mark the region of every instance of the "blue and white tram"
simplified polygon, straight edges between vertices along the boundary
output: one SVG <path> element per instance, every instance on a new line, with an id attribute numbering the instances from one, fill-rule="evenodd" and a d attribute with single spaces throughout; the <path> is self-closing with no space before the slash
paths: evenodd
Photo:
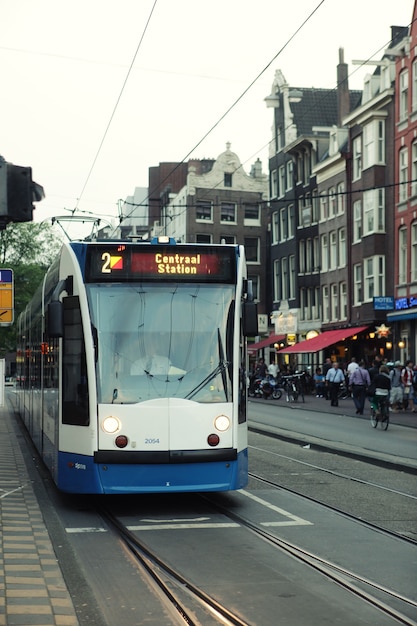
<path id="1" fill-rule="evenodd" d="M 159 492 L 221 491 L 242 488 L 247 482 L 246 357 L 246 336 L 257 334 L 256 305 L 252 302 L 243 246 L 182 244 L 164 238 L 150 242 L 113 241 L 75 242 L 65 244 L 32 300 L 19 319 L 18 338 L 19 411 L 34 442 L 58 487 L 65 492 L 112 494 Z"/>

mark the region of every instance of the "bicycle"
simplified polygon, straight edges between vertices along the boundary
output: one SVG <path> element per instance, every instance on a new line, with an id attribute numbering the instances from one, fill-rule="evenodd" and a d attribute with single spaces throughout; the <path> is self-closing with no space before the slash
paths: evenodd
<path id="1" fill-rule="evenodd" d="M 282 376 L 283 388 L 286 393 L 286 398 L 287 402 L 297 402 L 298 398 L 301 398 L 302 402 L 305 402 L 304 393 L 302 382 L 302 377 L 304 377 L 304 373 L 299 374 L 295 374 L 287 375 Z"/>
<path id="2" fill-rule="evenodd" d="M 379 389 L 377 388 L 374 396 L 372 401 L 371 410 L 371 424 L 375 429 L 378 425 L 380 422 L 382 430 L 387 430 L 389 423 L 389 391 L 385 389 Z"/>

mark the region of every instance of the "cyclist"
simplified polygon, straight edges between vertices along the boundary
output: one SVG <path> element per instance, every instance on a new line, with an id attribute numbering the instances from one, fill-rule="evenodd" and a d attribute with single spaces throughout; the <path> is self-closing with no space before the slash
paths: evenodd
<path id="1" fill-rule="evenodd" d="M 389 374 L 389 368 L 385 365 L 381 365 L 379 369 L 379 373 L 375 376 L 368 391 L 372 393 L 371 402 L 371 408 L 375 411 L 376 415 L 379 415 L 381 410 L 380 403 L 381 399 L 388 399 L 391 386 L 391 380 Z"/>

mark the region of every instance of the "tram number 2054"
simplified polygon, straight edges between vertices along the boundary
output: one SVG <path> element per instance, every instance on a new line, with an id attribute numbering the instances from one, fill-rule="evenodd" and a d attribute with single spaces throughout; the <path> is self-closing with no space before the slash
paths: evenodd
<path id="1" fill-rule="evenodd" d="M 160 442 L 159 438 L 145 438 L 145 444 L 159 444 Z"/>

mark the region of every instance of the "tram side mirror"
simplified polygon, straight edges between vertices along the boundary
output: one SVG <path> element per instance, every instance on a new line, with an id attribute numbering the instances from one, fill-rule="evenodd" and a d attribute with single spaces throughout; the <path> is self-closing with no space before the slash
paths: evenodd
<path id="1" fill-rule="evenodd" d="M 47 313 L 47 333 L 49 337 L 54 338 L 59 338 L 63 337 L 63 306 L 62 302 L 58 301 L 51 301 L 48 306 Z"/>
<path id="2" fill-rule="evenodd" d="M 247 301 L 243 303 L 243 332 L 244 336 L 254 336 L 258 335 L 258 325 L 257 304 L 254 302 L 249 302 Z"/>

